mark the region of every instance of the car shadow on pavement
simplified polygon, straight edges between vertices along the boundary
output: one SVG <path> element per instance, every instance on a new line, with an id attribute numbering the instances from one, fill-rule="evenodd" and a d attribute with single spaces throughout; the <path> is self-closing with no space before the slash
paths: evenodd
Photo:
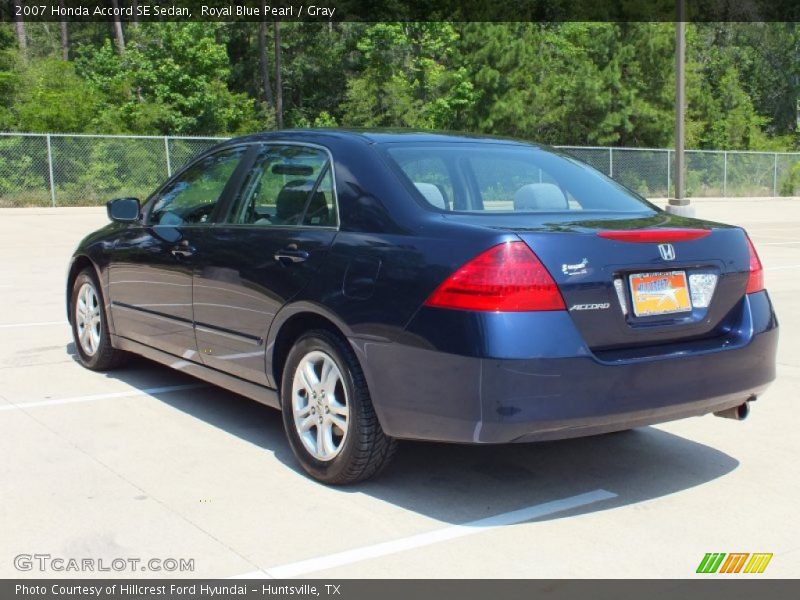
<path id="1" fill-rule="evenodd" d="M 740 464 L 734 457 L 713 448 L 653 427 L 645 427 L 637 430 L 562 441 L 486 446 L 403 441 L 393 462 L 380 477 L 357 485 L 332 489 L 341 494 L 361 493 L 443 522 L 458 524 L 598 490 L 605 490 L 617 496 L 577 508 L 544 516 L 541 521 L 633 504 L 669 495 L 710 482 L 734 470 Z M 151 395 L 167 405 L 270 452 L 289 469 L 302 472 L 286 441 L 280 412 L 217 387 L 208 385 L 212 393 L 155 393 Z M 105 375 L 145 390 L 175 373 L 178 384 L 198 381 L 151 362 L 137 358 L 129 368 L 109 372 Z M 298 480 L 312 492 L 319 484 L 306 477 Z"/>

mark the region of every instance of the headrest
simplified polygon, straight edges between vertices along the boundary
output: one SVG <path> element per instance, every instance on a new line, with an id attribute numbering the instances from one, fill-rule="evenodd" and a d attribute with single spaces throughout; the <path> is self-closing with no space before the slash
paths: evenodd
<path id="1" fill-rule="evenodd" d="M 440 189 L 435 184 L 419 182 L 414 182 L 414 184 L 418 190 L 425 198 L 429 203 L 438 208 L 442 209 L 446 209 L 446 203 L 443 195 Z"/>
<path id="2" fill-rule="evenodd" d="M 531 183 L 523 186 L 517 190 L 514 196 L 514 210 L 518 211 L 535 210 L 567 210 L 569 206 L 565 195 L 557 185 L 550 183 Z"/>
<path id="3" fill-rule="evenodd" d="M 308 199 L 311 190 L 314 184 L 314 180 L 294 180 L 289 182 L 281 189 L 276 200 L 276 222 L 285 224 L 297 223 Z M 327 225 L 329 221 L 328 209 L 324 193 L 317 191 L 312 198 L 305 219 L 305 224 Z"/>

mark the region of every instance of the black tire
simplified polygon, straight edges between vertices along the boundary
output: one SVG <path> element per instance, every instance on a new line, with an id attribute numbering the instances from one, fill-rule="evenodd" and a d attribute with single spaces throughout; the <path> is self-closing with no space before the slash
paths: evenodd
<path id="1" fill-rule="evenodd" d="M 121 366 L 129 356 L 125 352 L 114 348 L 111 343 L 107 317 L 102 292 L 93 269 L 87 268 L 78 274 L 73 285 L 70 298 L 70 319 L 76 352 L 82 365 L 89 369 L 99 371 L 110 370 Z M 92 286 L 99 304 L 100 332 L 94 352 L 90 352 L 85 349 L 80 338 L 78 320 L 76 313 L 79 292 L 85 285 Z"/>
<path id="2" fill-rule="evenodd" d="M 397 449 L 397 441 L 384 433 L 376 416 L 362 369 L 352 348 L 339 336 L 327 330 L 312 330 L 299 337 L 288 355 L 282 378 L 281 401 L 284 426 L 292 451 L 304 470 L 314 478 L 326 484 L 337 485 L 353 484 L 375 476 L 389 464 Z M 299 364 L 310 352 L 322 352 L 332 358 L 341 375 L 341 382 L 346 391 L 348 410 L 347 433 L 342 442 L 341 448 L 334 458 L 324 461 L 317 458 L 304 446 L 296 427 L 292 404 L 293 382 Z"/>

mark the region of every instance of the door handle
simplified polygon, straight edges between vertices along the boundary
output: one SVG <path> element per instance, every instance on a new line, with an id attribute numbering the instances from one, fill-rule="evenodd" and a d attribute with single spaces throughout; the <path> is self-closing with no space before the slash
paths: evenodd
<path id="1" fill-rule="evenodd" d="M 176 257 L 180 257 L 185 258 L 192 256 L 196 250 L 193 246 L 189 245 L 188 240 L 184 240 L 170 250 L 171 254 Z"/>
<path id="2" fill-rule="evenodd" d="M 308 259 L 309 253 L 306 251 L 298 249 L 297 244 L 290 244 L 289 246 L 276 252 L 274 255 L 275 260 L 284 264 L 300 263 Z"/>

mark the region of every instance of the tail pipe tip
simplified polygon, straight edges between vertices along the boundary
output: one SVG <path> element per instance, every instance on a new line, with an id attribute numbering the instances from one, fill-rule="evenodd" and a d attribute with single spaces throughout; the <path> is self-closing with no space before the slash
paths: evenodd
<path id="1" fill-rule="evenodd" d="M 737 420 L 742 420 L 746 419 L 750 411 L 749 407 L 749 403 L 755 399 L 755 397 L 751 397 L 742 404 L 720 411 L 714 413 L 715 416 Z"/>

